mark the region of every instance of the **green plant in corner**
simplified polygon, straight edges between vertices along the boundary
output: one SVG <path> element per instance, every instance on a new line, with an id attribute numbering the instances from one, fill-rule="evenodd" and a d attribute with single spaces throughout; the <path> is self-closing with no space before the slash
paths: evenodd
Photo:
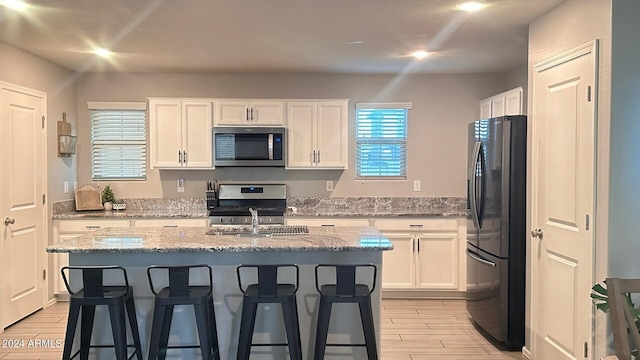
<path id="1" fill-rule="evenodd" d="M 604 282 L 596 284 L 592 287 L 592 292 L 590 296 L 596 308 L 606 313 L 610 313 L 610 307 L 608 293 Z M 640 306 L 638 307 L 635 306 L 631 298 L 630 294 L 626 293 L 625 296 L 626 302 L 629 307 L 634 318 L 635 328 L 636 326 L 636 331 L 640 331 Z M 638 350 L 632 350 L 631 355 L 636 359 L 640 359 L 640 354 Z M 628 331 L 631 329 L 627 329 Z"/>
<path id="2" fill-rule="evenodd" d="M 114 196 L 114 194 L 112 190 L 108 184 L 103 190 L 102 195 L 102 202 L 104 203 L 109 202 L 113 203 L 115 199 Z"/>

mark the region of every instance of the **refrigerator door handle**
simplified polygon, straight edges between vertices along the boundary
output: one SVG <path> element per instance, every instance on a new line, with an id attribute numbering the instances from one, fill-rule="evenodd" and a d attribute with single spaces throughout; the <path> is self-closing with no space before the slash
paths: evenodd
<path id="1" fill-rule="evenodd" d="M 480 162 L 481 184 L 480 205 L 477 211 L 477 217 L 479 226 L 478 228 L 482 227 L 484 217 L 485 213 L 486 197 L 486 187 L 487 177 L 486 164 L 485 147 L 480 143 L 478 154 L 478 161 Z"/>
<path id="2" fill-rule="evenodd" d="M 466 252 L 469 257 L 483 264 L 488 265 L 492 267 L 496 267 L 497 266 L 494 262 L 487 260 L 483 258 L 479 255 L 467 249 Z"/>
<path id="3" fill-rule="evenodd" d="M 478 210 L 477 205 L 476 183 L 477 171 L 476 173 L 477 164 L 482 144 L 479 142 L 475 142 L 474 147 L 472 153 L 472 162 L 469 169 L 469 185 L 468 183 L 469 188 L 468 191 L 469 195 L 471 216 L 473 220 L 474 225 L 476 229 L 479 229 L 480 227 L 477 210 Z"/>

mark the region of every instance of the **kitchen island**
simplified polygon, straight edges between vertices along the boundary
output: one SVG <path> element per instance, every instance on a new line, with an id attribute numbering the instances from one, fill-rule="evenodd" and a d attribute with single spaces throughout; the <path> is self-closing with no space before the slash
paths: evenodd
<path id="1" fill-rule="evenodd" d="M 370 263 L 378 266 L 378 276 L 372 302 L 378 343 L 380 343 L 380 282 L 382 251 L 394 249 L 392 243 L 373 227 L 309 227 L 309 234 L 271 236 L 238 236 L 212 232 L 206 227 L 194 228 L 107 228 L 58 243 L 47 248 L 51 253 L 69 253 L 69 261 L 72 266 L 120 265 L 127 269 L 129 280 L 134 289 L 137 313 L 143 348 L 147 353 L 153 308 L 153 297 L 148 284 L 146 268 L 151 265 L 207 264 L 212 266 L 214 279 L 213 292 L 218 333 L 222 359 L 235 359 L 238 339 L 242 296 L 236 280 L 236 267 L 240 264 L 267 264 L 296 263 L 300 268 L 300 286 L 297 294 L 303 352 L 304 358 L 312 358 L 319 296 L 315 290 L 314 269 L 316 264 L 357 264 Z M 328 342 L 362 343 L 363 339 L 359 316 L 354 304 L 339 304 L 333 308 Z M 259 308 L 253 343 L 286 341 L 280 306 L 268 304 Z M 169 343 L 176 345 L 191 345 L 197 342 L 193 312 L 187 307 L 178 307 L 175 311 Z M 94 329 L 94 336 L 100 343 L 109 343 L 111 339 L 106 309 L 96 309 L 96 324 L 106 324 Z M 337 358 L 366 359 L 364 347 L 328 348 L 326 359 Z M 286 347 L 258 347 L 253 349 L 253 358 L 266 359 L 287 359 Z M 171 359 L 195 359 L 200 352 L 191 349 L 171 350 Z M 95 352 L 97 359 L 113 359 L 112 350 L 100 349 Z M 369 282 L 367 274 L 361 273 L 358 282 Z M 72 277 L 72 287 L 79 287 L 80 278 Z M 331 280 L 321 277 L 321 282 Z M 167 284 L 157 283 L 158 287 Z"/>

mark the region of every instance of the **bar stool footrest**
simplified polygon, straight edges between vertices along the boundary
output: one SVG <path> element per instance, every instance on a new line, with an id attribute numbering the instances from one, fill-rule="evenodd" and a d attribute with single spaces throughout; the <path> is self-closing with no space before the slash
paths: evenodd
<path id="1" fill-rule="evenodd" d="M 252 346 L 266 346 L 264 347 L 273 346 L 287 346 L 290 344 L 286 343 L 260 343 L 258 344 L 249 344 Z"/>
<path id="2" fill-rule="evenodd" d="M 329 346 L 346 347 L 363 347 L 367 345 L 363 343 L 364 344 L 325 344 L 325 346 Z"/>

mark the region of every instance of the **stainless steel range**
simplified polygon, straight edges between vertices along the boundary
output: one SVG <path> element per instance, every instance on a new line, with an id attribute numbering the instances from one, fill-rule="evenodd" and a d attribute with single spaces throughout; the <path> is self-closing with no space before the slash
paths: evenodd
<path id="1" fill-rule="evenodd" d="M 209 225 L 227 225 L 252 224 L 252 218 L 249 208 L 255 209 L 258 213 L 258 220 L 260 224 L 284 224 L 284 215 L 286 211 L 286 185 L 282 184 L 268 184 L 264 185 L 252 184 L 220 184 L 218 192 L 218 202 L 216 206 L 209 209 Z"/>

